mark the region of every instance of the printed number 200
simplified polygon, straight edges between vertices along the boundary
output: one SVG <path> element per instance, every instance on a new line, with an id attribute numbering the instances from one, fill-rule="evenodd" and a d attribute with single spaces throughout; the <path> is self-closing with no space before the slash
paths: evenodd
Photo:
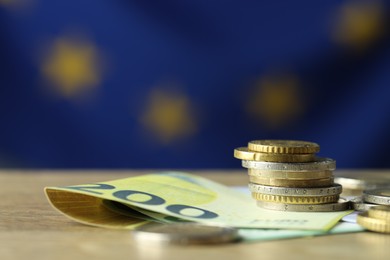
<path id="1" fill-rule="evenodd" d="M 165 200 L 159 196 L 144 192 L 133 190 L 120 190 L 112 193 L 113 196 L 119 199 L 135 203 L 153 206 L 156 206 L 166 204 Z M 218 214 L 207 210 L 196 207 L 180 204 L 166 205 L 166 210 L 179 215 L 187 217 L 191 217 L 201 219 L 210 219 L 217 218 Z M 93 184 L 97 186 L 71 186 L 66 188 L 78 190 L 95 194 L 104 194 L 96 190 L 115 190 L 116 188 L 115 186 L 106 184 Z M 135 194 L 140 194 L 145 195 L 150 197 L 150 199 L 145 201 L 138 201 L 130 198 Z M 196 216 L 190 215 L 186 215 L 183 211 L 187 209 L 191 209 L 200 212 L 200 214 Z"/>

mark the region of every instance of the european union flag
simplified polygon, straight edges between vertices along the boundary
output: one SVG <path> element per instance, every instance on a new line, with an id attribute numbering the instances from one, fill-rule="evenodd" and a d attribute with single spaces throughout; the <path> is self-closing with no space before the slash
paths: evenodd
<path id="1" fill-rule="evenodd" d="M 0 0 L 0 167 L 57 168 L 219 168 L 241 167 L 233 157 L 233 149 L 253 139 L 296 139 L 316 142 L 321 145 L 321 153 L 337 160 L 339 168 L 365 167 L 369 168 L 390 167 L 390 87 L 389 2 L 376 0 L 364 1 L 270 1 L 151 1 L 96 0 L 74 1 L 24 0 Z"/>

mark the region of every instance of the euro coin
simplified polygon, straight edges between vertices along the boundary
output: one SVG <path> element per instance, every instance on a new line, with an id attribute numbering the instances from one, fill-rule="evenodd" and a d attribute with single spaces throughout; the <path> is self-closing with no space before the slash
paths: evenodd
<path id="1" fill-rule="evenodd" d="M 298 162 L 310 162 L 315 160 L 315 155 L 313 154 L 284 154 L 266 153 L 254 152 L 247 149 L 249 148 L 243 147 L 239 147 L 234 150 L 234 157 L 243 160 L 261 161 L 270 162 L 289 162 L 293 163 Z"/>
<path id="2" fill-rule="evenodd" d="M 296 196 L 322 196 L 337 195 L 341 194 L 342 190 L 342 186 L 339 184 L 333 184 L 327 187 L 313 188 L 312 187 L 306 188 L 295 188 L 281 187 L 262 185 L 253 183 L 249 183 L 248 186 L 251 192 L 254 192 L 272 195 Z"/>
<path id="3" fill-rule="evenodd" d="M 363 172 L 361 173 L 357 172 L 356 176 L 350 177 L 336 177 L 335 182 L 339 183 L 343 186 L 344 190 L 343 194 L 351 196 L 361 196 L 364 190 L 370 190 L 384 188 L 390 188 L 390 179 L 387 175 L 383 174 L 376 176 L 370 172 Z"/>
<path id="4" fill-rule="evenodd" d="M 292 196 L 274 195 L 252 192 L 252 197 L 257 200 L 260 201 L 291 204 L 318 204 L 333 203 L 338 201 L 339 197 L 339 195 L 320 196 Z"/>
<path id="5" fill-rule="evenodd" d="M 384 188 L 390 188 L 390 175 L 389 175 L 382 171 L 375 171 L 375 172 L 367 170 L 362 170 L 358 171 L 339 171 L 335 172 L 335 181 L 343 186 L 343 194 L 350 196 L 361 196 L 364 190 L 370 190 Z"/>
<path id="6" fill-rule="evenodd" d="M 329 171 L 335 170 L 336 166 L 336 162 L 332 159 L 328 158 L 315 157 L 315 159 L 313 162 L 299 163 L 287 163 L 267 162 L 247 160 L 244 159 L 242 162 L 242 167 L 250 169 L 266 170 L 277 171 L 291 171 L 295 172 L 316 171 L 322 171 L 331 170 Z"/>
<path id="7" fill-rule="evenodd" d="M 320 150 L 320 146 L 317 144 L 312 142 L 292 140 L 256 140 L 248 142 L 248 148 L 253 151 L 268 153 L 293 154 L 303 154 L 316 153 Z"/>
<path id="8" fill-rule="evenodd" d="M 273 210 L 283 211 L 302 212 L 329 212 L 342 211 L 350 209 L 350 204 L 348 200 L 341 198 L 338 202 L 334 203 L 322 204 L 306 204 L 308 205 L 300 204 L 292 204 L 280 203 L 260 201 L 257 201 L 257 205 L 262 208 Z"/>
<path id="9" fill-rule="evenodd" d="M 367 176 L 365 178 L 361 178 L 357 177 L 358 178 L 342 177 L 338 177 L 336 178 L 337 182 L 344 186 L 345 188 L 352 189 L 367 190 L 390 187 L 390 180 L 386 178 L 374 178 L 370 179 L 370 178 L 371 177 Z"/>
<path id="10" fill-rule="evenodd" d="M 153 242 L 164 244 L 212 244 L 232 242 L 238 240 L 238 230 L 230 227 L 215 226 L 203 225 L 202 224 L 187 222 L 189 223 L 176 223 L 170 224 L 152 223 L 141 226 L 132 231 L 132 235 L 135 241 L 149 244 Z"/>
<path id="11" fill-rule="evenodd" d="M 249 176 L 250 183 L 251 182 L 257 184 L 271 186 L 294 188 L 308 188 L 323 187 L 332 186 L 334 183 L 333 178 L 325 178 L 317 179 L 305 180 L 285 179 L 263 178 L 256 177 L 252 176 Z"/>
<path id="12" fill-rule="evenodd" d="M 363 200 L 366 202 L 377 204 L 386 205 L 390 205 L 390 189 L 376 189 L 374 190 L 367 190 L 363 192 Z"/>
<path id="13" fill-rule="evenodd" d="M 370 208 L 368 212 L 369 217 L 377 218 L 380 219 L 384 219 L 388 221 L 390 226 L 390 206 L 380 205 L 382 206 L 378 206 Z"/>
<path id="14" fill-rule="evenodd" d="M 352 207 L 354 210 L 361 211 L 366 211 L 373 207 L 377 207 L 378 206 L 377 204 L 367 203 L 363 201 L 361 197 L 356 197 L 358 198 L 351 199 Z"/>
<path id="15" fill-rule="evenodd" d="M 264 170 L 252 169 L 248 169 L 248 175 L 256 177 L 265 178 L 275 178 L 282 179 L 280 178 L 289 179 L 313 179 L 326 178 L 333 177 L 333 172 L 328 170 L 322 171 L 310 171 L 304 172 L 282 171 L 274 171 Z"/>
<path id="16" fill-rule="evenodd" d="M 363 212 L 358 214 L 357 219 L 357 223 L 363 227 L 371 231 L 383 233 L 390 233 L 390 222 L 387 220 L 370 217 L 368 212 Z"/>

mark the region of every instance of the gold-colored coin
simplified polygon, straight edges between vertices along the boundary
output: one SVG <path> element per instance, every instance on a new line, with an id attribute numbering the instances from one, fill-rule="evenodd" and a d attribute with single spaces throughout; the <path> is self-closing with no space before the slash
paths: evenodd
<path id="1" fill-rule="evenodd" d="M 249 176 L 249 178 L 250 182 L 263 185 L 282 187 L 308 188 L 323 187 L 332 186 L 334 182 L 332 178 L 324 178 L 316 179 L 304 180 L 286 179 L 264 178 L 257 177 L 253 176 Z"/>
<path id="2" fill-rule="evenodd" d="M 379 219 L 383 219 L 388 221 L 390 225 L 390 206 L 384 205 L 382 205 L 380 206 L 371 207 L 368 211 L 368 216 L 371 217 Z"/>
<path id="3" fill-rule="evenodd" d="M 252 192 L 252 197 L 257 200 L 260 201 L 291 204 L 317 204 L 334 203 L 338 201 L 339 199 L 339 195 L 319 196 L 291 196 L 275 195 L 267 194 Z"/>
<path id="4" fill-rule="evenodd" d="M 294 163 L 303 162 L 311 162 L 315 160 L 315 155 L 313 154 L 283 154 L 271 153 L 255 152 L 251 151 L 246 147 L 239 147 L 241 148 L 236 148 L 234 151 L 234 157 L 243 160 L 259 161 L 274 162 Z"/>
<path id="5" fill-rule="evenodd" d="M 295 179 L 299 180 L 299 179 L 303 180 L 312 179 L 329 178 L 333 177 L 333 172 L 328 170 L 320 171 L 308 171 L 304 172 L 284 171 L 276 171 L 264 170 L 252 169 L 248 169 L 248 175 L 256 177 L 265 178 L 287 179 Z"/>
<path id="6" fill-rule="evenodd" d="M 363 212 L 358 214 L 357 219 L 357 223 L 367 229 L 375 232 L 386 233 L 390 233 L 390 222 L 387 220 L 374 218 L 369 216 L 367 212 Z"/>
<path id="7" fill-rule="evenodd" d="M 316 143 L 304 141 L 290 140 L 255 140 L 249 142 L 248 145 L 249 150 L 260 152 L 268 153 L 289 154 L 303 154 L 316 153 L 320 150 L 320 146 Z"/>

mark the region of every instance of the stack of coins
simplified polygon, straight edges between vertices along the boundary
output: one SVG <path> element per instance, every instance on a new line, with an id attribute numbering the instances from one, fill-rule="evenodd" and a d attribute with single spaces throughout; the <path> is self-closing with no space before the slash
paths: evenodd
<path id="1" fill-rule="evenodd" d="M 357 197 L 351 200 L 353 208 L 358 211 L 365 211 L 369 210 L 373 207 L 380 205 L 385 205 L 390 206 L 390 188 L 383 188 L 381 189 L 365 190 L 362 197 Z"/>
<path id="2" fill-rule="evenodd" d="M 369 210 L 361 213 L 357 216 L 357 223 L 369 230 L 376 232 L 386 233 L 390 233 L 390 206 L 386 205 L 381 205 L 383 206 L 378 206 L 370 208 Z"/>
<path id="3" fill-rule="evenodd" d="M 335 168 L 335 161 L 328 158 L 321 158 L 314 156 L 320 149 L 318 144 L 304 141 L 282 140 L 256 140 L 248 143 L 248 147 L 242 147 L 234 149 L 234 157 L 242 160 L 242 166 L 248 168 L 249 182 L 249 187 L 253 198 L 257 201 L 257 205 L 263 208 L 276 210 L 291 211 L 319 212 L 324 211 L 339 211 L 349 209 L 349 202 L 338 197 L 342 191 L 341 185 L 334 183 L 333 172 Z"/>

